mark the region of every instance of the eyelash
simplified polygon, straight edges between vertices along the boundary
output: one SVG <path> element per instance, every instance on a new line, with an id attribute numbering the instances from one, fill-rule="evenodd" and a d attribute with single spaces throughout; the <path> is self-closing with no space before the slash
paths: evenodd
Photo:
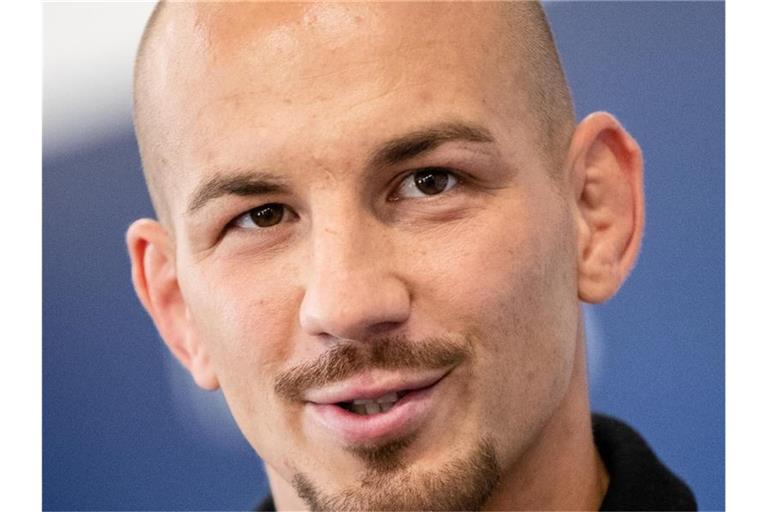
<path id="1" fill-rule="evenodd" d="M 284 222 L 284 218 L 286 214 L 291 215 L 295 215 L 291 209 L 285 205 L 280 203 L 266 203 L 250 209 L 234 218 L 226 227 L 229 229 L 258 230 L 265 230 L 278 225 Z M 259 210 L 264 211 L 269 207 L 280 207 L 281 209 L 278 220 L 272 225 L 264 227 L 256 226 L 253 220 L 252 215 Z M 255 227 L 247 227 L 239 226 L 241 219 L 249 219 L 254 226 Z"/>
<path id="2" fill-rule="evenodd" d="M 448 175 L 448 180 L 450 185 L 446 184 L 446 188 L 434 194 L 429 194 L 422 192 L 423 196 L 412 198 L 406 198 L 395 196 L 388 200 L 393 202 L 405 199 L 425 199 L 433 197 L 443 196 L 464 183 L 464 181 L 461 174 L 447 167 L 431 166 L 408 171 L 404 177 L 397 182 L 398 184 L 395 190 L 396 192 L 406 185 L 408 179 L 415 178 L 420 173 L 430 172 L 433 173 L 442 173 Z M 454 183 L 450 183 L 451 179 Z M 418 188 L 415 184 L 414 186 Z"/>
<path id="3" fill-rule="evenodd" d="M 232 229 L 241 229 L 251 231 L 262 231 L 286 222 L 283 218 L 286 214 L 291 215 L 296 215 L 291 208 L 284 204 L 278 203 L 265 203 L 248 210 L 233 218 L 227 225 L 225 231 Z M 403 187 L 408 179 L 414 179 L 419 173 L 423 173 L 429 171 L 433 173 L 443 173 L 448 175 L 448 179 L 453 181 L 449 188 L 433 194 L 426 194 L 422 197 L 412 198 L 395 196 L 387 199 L 391 202 L 403 200 L 427 199 L 433 196 L 441 196 L 452 191 L 457 187 L 463 185 L 464 181 L 461 175 L 452 169 L 443 167 L 430 166 L 409 171 L 397 183 L 396 192 Z M 280 206 L 283 210 L 279 219 L 274 225 L 263 227 L 254 226 L 249 228 L 238 226 L 241 219 L 246 219 L 256 211 L 270 206 Z M 252 219 L 251 223 L 255 224 Z"/>

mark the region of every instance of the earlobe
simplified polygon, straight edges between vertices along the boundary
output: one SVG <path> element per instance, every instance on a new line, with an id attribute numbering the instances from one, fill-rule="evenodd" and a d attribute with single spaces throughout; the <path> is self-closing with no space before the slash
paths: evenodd
<path id="1" fill-rule="evenodd" d="M 579 296 L 584 302 L 597 303 L 607 300 L 614 295 L 630 272 L 638 255 L 644 224 L 644 203 L 642 185 L 643 164 L 641 151 L 638 145 L 613 116 L 601 112 L 592 114 L 583 120 L 577 128 L 572 139 L 568 159 L 577 211 L 578 232 Z"/>
<path id="2" fill-rule="evenodd" d="M 173 354 L 191 373 L 197 384 L 204 389 L 218 389 L 218 381 L 212 369 L 207 352 L 199 340 L 178 282 L 173 244 L 169 236 L 160 223 L 150 219 L 140 219 L 130 226 L 126 235 L 126 240 L 132 267 L 132 279 L 135 290 L 142 304 L 153 320 L 160 335 Z"/>

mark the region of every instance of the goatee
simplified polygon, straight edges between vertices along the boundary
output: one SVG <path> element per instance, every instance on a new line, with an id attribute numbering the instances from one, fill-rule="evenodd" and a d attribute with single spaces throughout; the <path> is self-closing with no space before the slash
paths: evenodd
<path id="1" fill-rule="evenodd" d="M 307 475 L 298 472 L 294 477 L 292 483 L 298 494 L 313 511 L 365 510 L 391 511 L 398 510 L 429 510 L 440 511 L 481 510 L 500 480 L 500 469 L 493 443 L 490 439 L 484 439 L 466 456 L 458 457 L 435 470 L 417 471 L 400 463 L 399 454 L 409 443 L 409 439 L 397 445 L 385 445 L 378 449 L 358 454 L 365 461 L 368 468 L 358 484 L 334 493 L 327 493 L 313 484 Z"/>

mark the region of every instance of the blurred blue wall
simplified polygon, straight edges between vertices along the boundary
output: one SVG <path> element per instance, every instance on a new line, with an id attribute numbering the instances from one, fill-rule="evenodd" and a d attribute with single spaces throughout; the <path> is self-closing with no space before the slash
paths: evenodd
<path id="1" fill-rule="evenodd" d="M 660 457 L 692 486 L 702 509 L 724 509 L 724 3 L 606 3 L 546 3 L 580 117 L 599 108 L 614 112 L 646 150 L 647 234 L 638 266 L 620 294 L 608 304 L 589 309 L 591 343 L 599 343 L 591 370 L 593 407 L 627 420 L 648 439 Z M 152 214 L 130 125 L 125 124 L 76 149 L 43 156 L 44 297 L 43 302 L 43 505 L 46 510 L 246 509 L 254 506 L 267 489 L 259 461 L 222 411 L 221 397 L 197 392 L 167 353 L 132 292 L 123 235 L 132 219 Z"/>

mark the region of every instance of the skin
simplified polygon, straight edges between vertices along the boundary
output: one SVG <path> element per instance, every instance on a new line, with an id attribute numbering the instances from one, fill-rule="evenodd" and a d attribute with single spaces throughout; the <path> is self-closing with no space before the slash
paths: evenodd
<path id="1" fill-rule="evenodd" d="M 508 28 L 493 5 L 343 5 L 176 4 L 158 29 L 159 50 L 150 57 L 143 101 L 153 113 L 142 132 L 145 164 L 162 174 L 163 222 L 141 218 L 127 233 L 135 289 L 166 343 L 204 389 L 221 388 L 245 437 L 264 460 L 278 509 L 305 509 L 291 482 L 298 472 L 309 476 L 319 489 L 330 494 L 357 488 L 367 463 L 307 419 L 304 403 L 283 399 L 273 390 L 277 377 L 294 367 L 314 362 L 339 345 L 349 344 L 364 352 L 385 337 L 425 343 L 437 338 L 470 348 L 470 353 L 436 389 L 434 414 L 398 456 L 411 477 L 436 472 L 473 451 L 483 439 L 492 439 L 502 477 L 484 507 L 490 509 L 598 509 L 608 482 L 591 436 L 580 301 L 601 302 L 615 294 L 636 260 L 643 226 L 642 161 L 639 147 L 614 118 L 604 113 L 591 114 L 574 129 L 556 178 L 535 137 L 536 122 L 509 49 L 497 43 Z M 371 167 L 371 156 L 386 142 L 414 131 L 457 122 L 485 128 L 493 142 L 451 140 L 405 161 Z M 190 214 L 188 206 L 203 182 L 242 173 L 268 172 L 285 184 L 283 191 L 242 196 L 221 195 Z M 459 178 L 458 185 L 436 196 L 414 196 L 410 173 L 426 166 L 451 167 Z M 231 227 L 232 220 L 266 202 L 287 205 L 282 223 L 266 228 Z"/>

